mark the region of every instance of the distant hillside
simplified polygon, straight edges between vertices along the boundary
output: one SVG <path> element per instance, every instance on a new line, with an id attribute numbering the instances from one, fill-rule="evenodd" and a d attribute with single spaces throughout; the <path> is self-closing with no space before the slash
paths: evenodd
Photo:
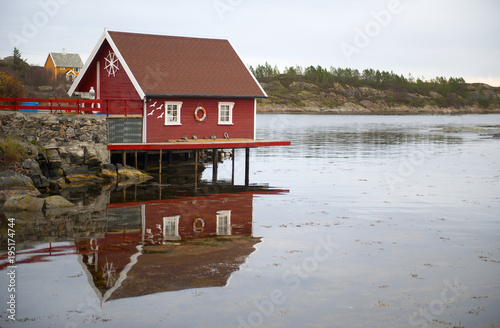
<path id="1" fill-rule="evenodd" d="M 48 71 L 43 66 L 31 66 L 22 58 L 19 50 L 14 47 L 13 55 L 0 60 L 0 97 L 25 98 L 68 98 L 67 91 L 71 84 L 64 79 L 52 80 Z"/>
<path id="2" fill-rule="evenodd" d="M 258 101 L 258 112 L 311 112 L 373 114 L 382 114 L 399 113 L 403 114 L 420 113 L 487 113 L 500 112 L 500 88 L 482 84 L 468 84 L 461 78 L 437 78 L 427 81 L 406 77 L 389 72 L 383 72 L 371 70 L 360 72 L 356 70 L 332 68 L 328 70 L 320 67 L 309 67 L 304 69 L 300 67 L 292 67 L 285 69 L 285 73 L 280 73 L 277 68 L 267 64 L 263 66 L 250 67 L 269 97 Z"/>

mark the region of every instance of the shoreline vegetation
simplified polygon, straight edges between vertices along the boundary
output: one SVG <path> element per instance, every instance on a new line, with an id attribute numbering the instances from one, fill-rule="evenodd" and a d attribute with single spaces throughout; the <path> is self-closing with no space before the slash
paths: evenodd
<path id="1" fill-rule="evenodd" d="M 267 94 L 268 98 L 258 100 L 257 109 L 258 113 L 313 113 L 354 115 L 435 114 L 500 113 L 500 88 L 480 83 L 466 83 L 463 78 L 453 78 L 437 77 L 430 80 L 413 77 L 410 73 L 407 77 L 390 72 L 368 69 L 360 71 L 356 69 L 331 67 L 327 69 L 320 66 L 310 66 L 305 68 L 298 66 L 285 68 L 283 72 L 267 63 L 256 67 L 248 66 Z"/>

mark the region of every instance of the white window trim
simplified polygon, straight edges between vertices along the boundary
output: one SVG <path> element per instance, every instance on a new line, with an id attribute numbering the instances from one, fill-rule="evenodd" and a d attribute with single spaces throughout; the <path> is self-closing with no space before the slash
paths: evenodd
<path id="1" fill-rule="evenodd" d="M 218 124 L 221 125 L 233 125 L 233 110 L 235 103 L 233 102 L 219 102 L 218 105 Z M 229 107 L 229 122 L 222 122 L 221 119 L 221 106 L 225 106 L 223 105 L 228 105 Z"/>
<path id="2" fill-rule="evenodd" d="M 221 210 L 216 212 L 216 231 L 217 235 L 230 235 L 232 234 L 231 215 L 231 210 Z M 227 217 L 227 221 L 223 227 L 222 225 L 223 223 L 221 222 L 223 217 Z"/>
<path id="3" fill-rule="evenodd" d="M 165 120 L 165 125 L 173 126 L 176 125 L 182 125 L 181 122 L 181 114 L 182 102 L 172 102 L 166 101 L 164 105 L 165 106 L 164 110 Z M 178 121 L 176 122 L 169 122 L 167 121 L 168 117 L 167 113 L 168 109 L 168 105 L 177 105 L 178 117 Z"/>
<path id="4" fill-rule="evenodd" d="M 181 240 L 181 238 L 179 234 L 179 223 L 180 215 L 175 216 L 163 217 L 163 241 Z M 167 232 L 172 232 L 168 230 L 167 229 L 167 223 L 171 223 L 173 222 L 174 224 L 174 235 L 167 235 Z"/>

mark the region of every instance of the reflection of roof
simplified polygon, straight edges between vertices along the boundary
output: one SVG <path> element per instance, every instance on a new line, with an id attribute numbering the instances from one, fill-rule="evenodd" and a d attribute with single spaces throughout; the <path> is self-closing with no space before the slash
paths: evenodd
<path id="1" fill-rule="evenodd" d="M 264 193 L 277 191 L 258 190 L 236 193 L 219 193 L 200 196 L 113 204 L 108 205 L 109 226 L 104 238 L 77 241 L 77 246 L 81 262 L 92 286 L 103 303 L 109 300 L 194 288 L 225 286 L 231 274 L 239 269 L 249 255 L 255 250 L 254 246 L 261 239 L 252 237 L 253 207 L 254 194 Z"/>
<path id="2" fill-rule="evenodd" d="M 67 53 L 61 53 L 51 52 L 50 55 L 52 58 L 55 66 L 58 67 L 68 67 L 81 68 L 83 67 L 83 63 L 81 59 L 79 54 Z"/>
<path id="3" fill-rule="evenodd" d="M 247 257 L 255 250 L 254 245 L 260 242 L 260 238 L 256 238 L 245 236 L 226 236 L 222 238 L 210 238 L 199 240 L 195 243 L 178 245 L 148 246 L 143 247 L 143 254 L 137 258 L 137 262 L 127 273 L 127 279 L 123 280 L 120 287 L 113 291 L 107 300 L 141 296 L 155 293 L 175 291 L 194 288 L 225 286 L 231 274 L 239 269 Z M 202 245 L 203 241 L 207 245 Z"/>

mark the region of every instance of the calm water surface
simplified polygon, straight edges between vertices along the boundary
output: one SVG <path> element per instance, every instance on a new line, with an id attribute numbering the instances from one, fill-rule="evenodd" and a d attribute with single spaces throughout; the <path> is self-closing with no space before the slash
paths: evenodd
<path id="1" fill-rule="evenodd" d="M 0 309 L 0 327 L 15 327 L 500 327 L 500 138 L 493 136 L 500 131 L 500 115 L 428 116 L 371 116 L 258 115 L 258 138 L 292 141 L 292 147 L 252 149 L 250 183 L 273 186 L 273 190 L 257 187 L 250 189 L 202 185 L 203 196 L 192 194 L 172 185 L 162 191 L 156 184 L 131 188 L 80 202 L 92 204 L 96 211 L 61 223 L 55 213 L 49 223 L 20 216 L 16 218 L 19 230 L 16 287 L 16 323 L 8 320 L 6 311 Z M 0 285 L 1 302 L 5 308 L 9 295 L 6 255 L 1 258 Z M 244 184 L 244 152 L 236 151 L 236 184 Z M 229 181 L 231 177 L 231 160 L 219 166 L 219 179 Z M 211 180 L 211 168 L 203 172 L 202 180 Z"/>

